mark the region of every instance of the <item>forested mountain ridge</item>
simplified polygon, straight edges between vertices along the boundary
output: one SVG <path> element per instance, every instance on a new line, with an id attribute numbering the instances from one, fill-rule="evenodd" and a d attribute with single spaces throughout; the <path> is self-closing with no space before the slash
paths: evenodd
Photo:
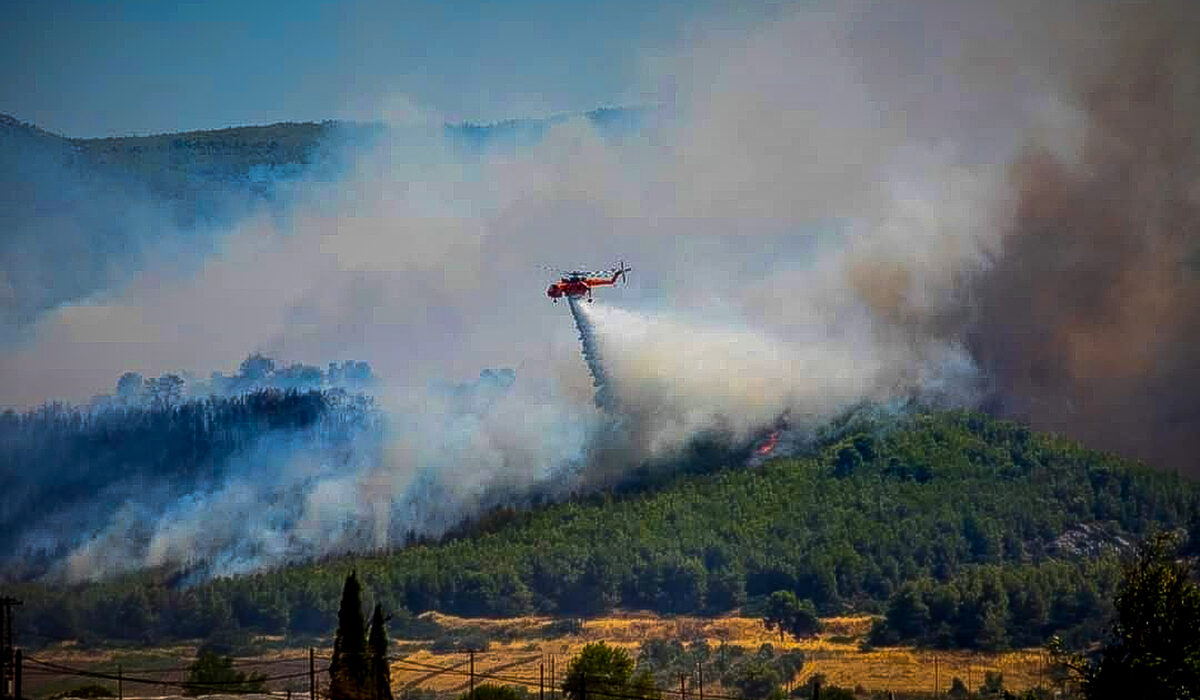
<path id="1" fill-rule="evenodd" d="M 98 180 L 141 189 L 151 196 L 170 201 L 189 200 L 196 204 L 214 206 L 211 197 L 247 188 L 259 196 L 269 196 L 268 188 L 276 180 L 297 179 L 315 165 L 327 166 L 317 170 L 317 176 L 333 177 L 339 151 L 351 144 L 367 145 L 382 126 L 333 121 L 246 126 L 211 130 L 138 136 L 95 138 L 72 138 L 48 132 L 0 113 L 0 152 L 21 154 L 23 167 L 60 168 L 77 180 Z"/>
<path id="2" fill-rule="evenodd" d="M 335 178 L 347 152 L 370 147 L 390 128 L 383 123 L 334 120 L 238 126 L 207 130 L 100 138 L 73 138 L 49 132 L 5 114 L 0 114 L 0 150 L 29 152 L 31 148 L 79 172 L 138 181 L 155 194 L 170 199 L 195 194 L 201 185 L 234 184 L 266 197 L 273 182 L 307 177 L 321 179 Z M 544 118 L 511 119 L 488 123 L 464 122 L 444 125 L 442 133 L 450 142 L 478 148 L 495 143 L 531 143 L 541 138 L 547 129 L 578 115 L 562 114 Z M 637 127 L 648 110 L 642 107 L 611 107 L 595 109 L 580 115 L 601 132 L 612 135 Z"/>
<path id="3" fill-rule="evenodd" d="M 989 648 L 1039 643 L 1055 633 L 1079 644 L 1098 637 L 1106 620 L 1120 549 L 1154 528 L 1189 529 L 1194 550 L 1200 531 L 1200 485 L 1173 473 L 1163 473 L 977 413 L 955 412 L 846 424 L 816 444 L 809 455 L 772 461 L 759 468 L 731 467 L 675 478 L 644 491 L 582 495 L 569 502 L 521 511 L 495 511 L 483 524 L 440 542 L 415 543 L 392 553 L 351 556 L 176 589 L 145 572 L 110 583 L 75 589 L 23 588 L 28 635 L 41 641 L 86 636 L 143 641 L 228 634 L 232 629 L 322 636 L 332 629 L 341 579 L 352 567 L 403 629 L 411 614 L 434 609 L 467 616 L 506 616 L 532 612 L 585 616 L 618 607 L 651 609 L 664 613 L 719 613 L 749 605 L 776 590 L 792 590 L 827 614 L 853 610 L 887 613 L 873 637 L 877 644 L 904 641 Z"/>

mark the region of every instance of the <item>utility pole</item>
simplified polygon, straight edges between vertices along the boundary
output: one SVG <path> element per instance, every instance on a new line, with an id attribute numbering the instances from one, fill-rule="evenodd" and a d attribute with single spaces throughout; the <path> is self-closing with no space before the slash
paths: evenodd
<path id="1" fill-rule="evenodd" d="M 699 696 L 699 700 L 704 700 L 703 670 L 702 662 L 697 662 L 697 676 Z"/>
<path id="2" fill-rule="evenodd" d="M 15 700 L 21 700 L 22 696 L 23 655 L 21 650 L 17 649 L 15 652 L 14 695 L 13 696 Z"/>
<path id="3" fill-rule="evenodd" d="M 474 669 L 474 658 L 475 650 L 473 649 L 468 650 L 469 656 L 470 679 L 469 683 L 470 687 L 469 696 L 470 700 L 475 700 L 474 693 L 475 686 Z"/>
<path id="4" fill-rule="evenodd" d="M 539 666 L 539 700 L 544 700 L 545 682 L 545 662 L 543 661 Z"/>
<path id="5" fill-rule="evenodd" d="M 310 694 L 310 700 L 316 700 L 315 666 L 315 651 L 313 647 L 310 647 L 309 662 Z"/>
<path id="6" fill-rule="evenodd" d="M 10 688 L 15 680 L 14 659 L 13 624 L 14 620 L 12 607 L 23 604 L 20 600 L 8 596 L 0 597 L 0 696 L 8 696 Z"/>
<path id="7" fill-rule="evenodd" d="M 934 695 L 935 699 L 938 696 L 940 688 L 939 667 L 939 660 L 937 656 L 934 656 L 935 681 L 934 686 Z"/>

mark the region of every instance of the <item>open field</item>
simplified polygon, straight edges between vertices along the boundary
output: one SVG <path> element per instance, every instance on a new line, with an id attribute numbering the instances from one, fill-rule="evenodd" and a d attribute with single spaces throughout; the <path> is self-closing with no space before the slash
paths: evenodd
<path id="1" fill-rule="evenodd" d="M 704 618 L 686 617 L 664 618 L 648 614 L 627 614 L 585 621 L 582 633 L 546 639 L 535 638 L 537 630 L 553 621 L 548 618 L 522 618 L 503 620 L 466 620 L 438 614 L 437 620 L 444 628 L 489 628 L 496 636 L 515 635 L 512 642 L 492 643 L 486 652 L 475 654 L 476 673 L 495 673 L 537 683 L 540 663 L 554 655 L 558 672 L 585 643 L 601 640 L 628 649 L 635 657 L 642 642 L 652 639 L 676 639 L 687 642 L 703 639 L 715 647 L 723 643 L 754 649 L 769 642 L 777 649 L 801 649 L 808 660 L 793 682 L 802 684 L 812 673 L 824 673 L 830 682 L 852 688 L 859 684 L 867 690 L 934 691 L 936 674 L 941 691 L 949 690 L 952 677 L 960 677 L 973 688 L 979 686 L 986 672 L 1002 671 L 1007 688 L 1019 690 L 1045 683 L 1046 657 L 1041 649 L 994 653 L 919 650 L 908 647 L 892 647 L 860 652 L 859 643 L 871 628 L 871 616 L 825 618 L 823 631 L 817 638 L 795 641 L 787 637 L 782 644 L 778 634 L 767 630 L 759 619 L 740 617 Z M 466 654 L 435 654 L 424 648 L 407 653 L 404 659 L 429 665 L 456 666 L 468 662 Z M 468 680 L 458 675 L 445 674 L 424 680 L 420 686 L 446 692 L 464 689 Z M 400 662 L 393 666 L 393 679 L 399 689 L 425 674 Z M 714 681 L 711 692 L 723 692 Z"/>
<path id="2" fill-rule="evenodd" d="M 1040 650 L 1020 650 L 999 654 L 920 650 L 902 646 L 861 651 L 858 645 L 870 629 L 872 618 L 866 616 L 824 618 L 824 630 L 818 637 L 796 641 L 766 630 L 759 619 L 733 616 L 717 618 L 678 617 L 666 618 L 646 613 L 628 613 L 588 620 L 575 633 L 555 634 L 554 618 L 467 619 L 428 613 L 447 634 L 476 634 L 492 640 L 486 649 L 473 655 L 477 683 L 492 675 L 511 683 L 524 683 L 535 693 L 544 667 L 546 686 L 551 685 L 551 663 L 559 682 L 570 658 L 589 642 L 602 641 L 628 649 L 636 658 L 641 643 L 651 639 L 705 640 L 715 648 L 725 644 L 753 649 L 769 642 L 778 650 L 803 650 L 807 660 L 791 683 L 801 684 L 814 673 L 822 673 L 834 684 L 851 688 L 859 686 L 868 691 L 927 692 L 948 690 L 954 676 L 977 688 L 987 671 L 1002 671 L 1007 689 L 1020 690 L 1048 682 L 1045 654 Z M 126 697 L 169 697 L 173 689 L 138 683 L 135 678 L 179 683 L 186 679 L 186 668 L 196 652 L 193 646 L 164 647 L 151 650 L 86 650 L 61 645 L 31 654 L 34 658 L 63 666 L 113 675 L 121 667 Z M 392 670 L 393 690 L 397 696 L 413 690 L 435 691 L 438 695 L 457 695 L 469 688 L 471 659 L 467 652 L 437 653 L 430 641 L 395 639 Z M 299 698 L 308 694 L 307 648 L 280 648 L 260 655 L 235 659 L 236 668 L 277 678 L 267 684 L 272 691 L 285 697 L 289 691 Z M 27 696 L 41 699 L 91 680 L 27 666 L 25 686 Z M 319 686 L 329 678 L 322 672 L 332 649 L 319 646 L 315 651 Z M 734 694 L 709 678 L 705 687 L 708 694 Z M 99 684 L 116 687 L 110 679 L 98 679 Z"/>

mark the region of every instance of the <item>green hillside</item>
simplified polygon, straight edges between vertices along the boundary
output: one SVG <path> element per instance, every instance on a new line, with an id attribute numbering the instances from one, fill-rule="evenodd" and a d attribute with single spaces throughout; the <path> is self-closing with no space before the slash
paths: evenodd
<path id="1" fill-rule="evenodd" d="M 664 613 L 718 613 L 749 605 L 776 590 L 793 590 L 826 614 L 848 611 L 887 612 L 872 638 L 878 643 L 909 642 L 990 648 L 1038 643 L 1054 632 L 1079 643 L 1097 637 L 1106 619 L 1119 554 L 1148 530 L 1165 527 L 1200 532 L 1200 484 L 1082 448 L 1073 443 L 974 413 L 956 412 L 897 419 L 852 421 L 818 443 L 808 456 L 776 460 L 757 468 L 730 468 L 680 477 L 636 493 L 592 495 L 528 511 L 496 511 L 453 540 L 412 545 L 395 553 L 339 559 L 178 589 L 148 576 L 72 591 L 24 590 L 27 617 L 40 640 L 88 635 L 135 640 L 209 636 L 241 629 L 323 636 L 331 631 L 342 577 L 353 567 L 388 609 L 415 613 L 432 609 L 468 616 L 505 616 L 536 612 L 584 616 L 618 607 L 651 609 Z M 393 623 L 401 634 L 412 618 L 398 613 Z"/>
<path id="2" fill-rule="evenodd" d="M 287 123 L 157 135 L 73 140 L 76 162 L 80 167 L 116 173 L 147 183 L 155 193 L 168 198 L 177 198 L 205 186 L 237 184 L 264 195 L 276 182 L 302 178 L 333 180 L 340 174 L 346 147 L 368 146 L 383 128 L 379 125 L 326 121 L 319 123 Z"/>
<path id="3" fill-rule="evenodd" d="M 59 136 L 0 113 L 0 149 L 21 153 L 26 160 L 45 160 L 47 164 L 64 168 L 66 173 L 86 179 L 103 178 L 112 182 L 136 184 L 151 194 L 168 201 L 192 201 L 213 196 L 217 190 L 227 193 L 246 189 L 264 197 L 276 182 L 302 178 L 332 179 L 338 174 L 345 147 L 369 145 L 383 127 L 376 125 L 328 121 L 317 123 L 286 123 L 167 134 L 84 139 Z"/>
<path id="4" fill-rule="evenodd" d="M 97 138 L 71 138 L 49 132 L 5 114 L 0 114 L 0 151 L 22 152 L 23 157 L 45 158 L 78 174 L 137 182 L 155 194 L 170 200 L 193 198 L 218 186 L 239 186 L 265 196 L 273 183 L 301 178 L 334 179 L 340 175 L 348 153 L 371 147 L 388 129 L 384 124 L 329 120 L 318 122 L 291 122 L 161 134 Z M 442 132 L 449 142 L 477 147 L 493 144 L 535 144 L 549 128 L 578 115 L 564 114 L 545 118 L 515 119 L 483 124 L 467 122 L 445 125 Z M 599 108 L 581 115 L 607 136 L 619 135 L 636 128 L 648 112 L 645 107 Z"/>

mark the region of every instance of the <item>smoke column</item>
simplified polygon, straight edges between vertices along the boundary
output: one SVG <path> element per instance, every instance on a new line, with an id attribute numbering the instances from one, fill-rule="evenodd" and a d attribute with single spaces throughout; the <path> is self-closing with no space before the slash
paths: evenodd
<path id="1" fill-rule="evenodd" d="M 1003 230 L 1003 252 L 976 287 L 977 321 L 969 331 L 971 351 L 992 382 L 993 410 L 1025 420 L 1040 429 L 1060 431 L 1096 447 L 1146 459 L 1152 464 L 1198 473 L 1200 448 L 1200 352 L 1200 137 L 1200 50 L 1195 39 L 1200 27 L 1200 8 L 1194 3 L 1163 3 L 1116 11 L 1114 25 L 1124 28 L 1101 73 L 1077 86 L 1085 122 L 1075 152 L 1059 153 L 1045 147 L 1029 147 L 1016 161 L 1011 172 L 1016 191 L 1015 213 Z"/>
<path id="2" fill-rule="evenodd" d="M 346 469 L 281 450 L 246 455 L 233 478 L 184 496 L 147 487 L 121 517 L 77 518 L 93 544 L 79 560 L 79 577 L 102 576 L 95 562 L 120 560 L 132 533 L 150 531 L 162 556 L 133 552 L 129 567 L 170 563 L 208 536 L 213 512 L 231 528 L 221 542 L 263 541 L 262 551 L 226 568 L 240 572 L 302 557 L 399 544 L 409 529 L 435 534 L 509 495 L 583 481 L 615 406 L 631 447 L 624 468 L 676 450 L 703 434 L 756 435 L 786 411 L 792 426 L 813 427 L 850 406 L 917 395 L 959 406 L 983 406 L 1161 465 L 1197 470 L 1200 300 L 1200 58 L 1196 4 L 1165 1 L 1116 13 L 1104 2 L 882 2 L 851 0 L 790 12 L 748 32 L 697 30 L 650 72 L 671 94 L 636 91 L 639 99 L 666 105 L 641 135 L 607 140 L 581 119 L 558 121 L 530 146 L 463 157 L 445 146 L 442 119 L 392 131 L 337 182 L 306 185 L 285 217 L 255 216 L 240 222 L 210 255 L 178 269 L 138 261 L 135 274 L 98 275 L 86 303 L 57 305 L 80 294 L 67 286 L 32 295 L 30 278 L 70 281 L 105 248 L 72 243 L 74 234 L 105 230 L 81 225 L 30 264 L 28 248 L 1 248 L 0 317 L 38 316 L 26 342 L 0 351 L 0 400 L 17 405 L 65 395 L 84 400 L 127 370 L 147 373 L 234 367 L 251 349 L 309 364 L 350 357 L 368 361 L 389 384 L 378 399 L 390 418 L 385 443 Z M 571 304 L 578 338 L 539 294 L 536 266 L 561 260 L 610 259 L 618 251 L 649 271 L 620 296 L 639 311 Z M 428 391 L 431 382 L 472 382 L 483 367 L 517 367 L 518 380 L 506 389 Z M 66 271 L 59 276 L 24 275 L 26 269 Z"/>
<path id="3" fill-rule="evenodd" d="M 595 389 L 595 402 L 597 407 L 609 413 L 615 412 L 616 408 L 611 381 L 605 370 L 600 353 L 594 329 L 579 299 L 568 295 L 568 303 L 577 328 L 583 356 L 589 370 Z"/>

